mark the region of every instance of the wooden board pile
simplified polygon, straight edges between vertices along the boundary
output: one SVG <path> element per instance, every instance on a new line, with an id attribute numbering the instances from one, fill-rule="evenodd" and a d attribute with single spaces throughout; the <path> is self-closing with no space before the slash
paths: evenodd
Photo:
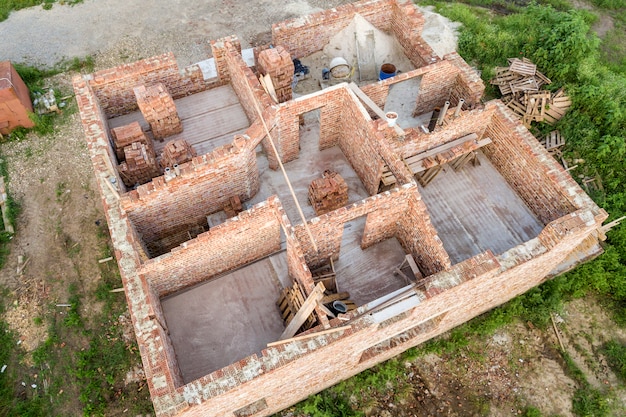
<path id="1" fill-rule="evenodd" d="M 152 143 L 142 130 L 140 125 L 137 121 L 133 123 L 115 128 L 111 129 L 111 133 L 115 148 L 116 155 L 119 161 L 123 161 L 125 157 L 124 152 L 124 148 L 130 145 L 134 142 L 139 142 L 144 144 L 148 148 L 152 149 Z"/>
<path id="2" fill-rule="evenodd" d="M 127 187 L 132 187 L 138 184 L 143 184 L 150 181 L 153 178 L 161 175 L 161 171 L 157 163 L 155 155 L 153 150 L 149 148 L 144 144 L 139 142 L 135 142 L 124 148 L 125 160 L 118 166 L 118 170 L 123 181 Z"/>
<path id="3" fill-rule="evenodd" d="M 172 167 L 177 164 L 179 165 L 190 161 L 197 155 L 196 152 L 190 144 L 183 139 L 179 139 L 167 143 L 164 148 L 161 157 L 160 163 L 163 168 L 168 167 Z"/>
<path id="4" fill-rule="evenodd" d="M 348 201 L 348 187 L 344 179 L 337 173 L 333 171 L 327 170 L 323 172 L 323 177 L 312 181 L 309 188 L 309 201 L 318 216 L 322 214 L 326 213 L 347 205 Z"/>
<path id="5" fill-rule="evenodd" d="M 525 126 L 529 128 L 532 121 L 543 122 L 554 124 L 562 117 L 571 105 L 571 101 L 561 88 L 554 93 L 540 89 L 552 82 L 537 69 L 536 65 L 526 58 L 509 58 L 509 67 L 496 67 L 496 76 L 489 82 L 493 85 L 497 85 L 502 93 L 502 101 L 517 115 L 521 118 Z"/>
<path id="6" fill-rule="evenodd" d="M 150 125 L 154 138 L 162 141 L 166 137 L 182 132 L 183 127 L 174 102 L 166 87 L 161 83 L 148 87 L 143 85 L 133 88 L 136 97 L 138 106 L 146 121 Z"/>

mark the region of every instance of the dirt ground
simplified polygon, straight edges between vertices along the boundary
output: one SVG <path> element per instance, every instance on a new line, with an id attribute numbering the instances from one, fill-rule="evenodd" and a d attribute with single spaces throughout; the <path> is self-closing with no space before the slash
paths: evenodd
<path id="1" fill-rule="evenodd" d="M 56 134 L 40 137 L 31 133 L 25 140 L 0 144 L 0 154 L 7 160 L 10 180 L 8 189 L 22 207 L 8 260 L 0 275 L 0 285 L 10 290 L 9 305 L 4 318 L 18 335 L 21 344 L 29 353 L 48 338 L 46 327 L 37 323 L 49 314 L 64 316 L 71 283 L 79 283 L 81 294 L 93 294 L 100 278 L 98 264 L 102 251 L 102 237 L 98 234 L 104 218 L 79 118 L 74 103 L 57 121 Z M 49 12 L 36 7 L 13 13 L 7 22 L 0 22 L 1 58 L 32 64 L 52 65 L 63 58 L 93 54 L 97 70 L 172 50 L 182 66 L 205 59 L 209 50 L 207 40 L 237 32 L 245 46 L 268 42 L 270 23 L 343 4 L 350 1 L 299 0 L 284 2 L 264 0 L 245 2 L 229 0 L 187 1 L 160 0 L 153 2 L 149 11 L 144 10 L 146 3 L 136 0 L 87 0 L 82 4 L 72 7 L 55 4 Z M 405 401 L 395 404 L 381 397 L 367 414 L 374 416 L 465 416 L 474 415 L 507 416 L 519 414 L 525 406 L 536 406 L 545 415 L 572 416 L 572 397 L 577 385 L 567 374 L 557 349 L 558 341 L 552 329 L 540 330 L 522 322 L 501 329 L 489 339 L 476 341 L 453 356 L 428 355 L 404 364 L 414 387 Z M 567 350 L 595 388 L 615 394 L 615 400 L 626 410 L 626 393 L 608 367 L 598 347 L 612 337 L 626 343 L 626 332 L 615 325 L 595 299 L 581 299 L 568 304 L 558 323 Z M 71 74 L 61 74 L 49 80 L 49 85 L 71 96 Z M 102 306 L 92 298 L 81 306 L 81 316 L 94 316 Z M 142 379 L 142 372 L 136 366 L 129 370 L 128 385 Z M 80 405 L 75 401 L 65 411 L 78 416 Z M 130 324 L 121 319 L 127 331 L 130 336 Z M 81 349 L 79 340 L 71 348 Z M 97 19 L 106 12 L 109 19 Z"/>

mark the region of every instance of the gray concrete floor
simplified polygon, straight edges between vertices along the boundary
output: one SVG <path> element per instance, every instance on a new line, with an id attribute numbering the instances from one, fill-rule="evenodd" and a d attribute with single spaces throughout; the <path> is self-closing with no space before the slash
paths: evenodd
<path id="1" fill-rule="evenodd" d="M 398 126 L 404 129 L 419 127 L 421 125 L 427 126 L 431 116 L 432 112 L 415 117 L 412 116 L 414 111 L 421 81 L 421 77 L 415 77 L 399 83 L 391 85 L 389 91 L 384 107 L 384 112 L 393 111 L 398 114 Z"/>
<path id="2" fill-rule="evenodd" d="M 158 156 L 168 142 L 180 139 L 184 139 L 193 146 L 198 155 L 206 154 L 219 146 L 232 143 L 235 134 L 243 133 L 250 125 L 237 96 L 230 85 L 226 85 L 175 100 L 176 107 L 183 126 L 183 132 L 166 138 L 163 142 L 153 141 L 156 152 Z M 109 120 L 109 127 L 113 128 L 125 125 L 135 121 L 139 122 L 143 129 L 147 130 L 149 126 L 140 111 L 117 117 Z"/>
<path id="3" fill-rule="evenodd" d="M 276 303 L 282 285 L 288 282 L 286 266 L 286 253 L 282 252 L 216 279 L 182 291 L 161 300 L 162 307 L 184 381 L 189 382 L 260 351 L 270 342 L 277 340 L 285 328 Z"/>
<path id="4" fill-rule="evenodd" d="M 339 260 L 335 263 L 338 291 L 348 291 L 351 299 L 359 306 L 367 303 L 403 287 L 409 284 L 402 277 L 393 275 L 393 269 L 401 264 L 405 257 L 405 253 L 397 239 L 391 238 L 379 243 L 364 250 L 360 248 L 366 217 L 362 217 L 347 223 L 344 227 L 344 233 L 341 245 Z"/>
<path id="5" fill-rule="evenodd" d="M 433 223 L 452 261 L 457 263 L 490 249 L 495 254 L 500 254 L 513 247 L 537 236 L 543 228 L 542 224 L 484 155 L 479 152 L 480 166 L 468 165 L 457 173 L 449 165 L 426 187 L 420 187 L 420 192 L 427 206 Z"/>
<path id="6" fill-rule="evenodd" d="M 352 204 L 369 196 L 359 178 L 337 145 L 319 152 L 319 128 L 318 111 L 305 114 L 305 125 L 300 128 L 301 141 L 300 145 L 301 149 L 299 158 L 284 165 L 302 211 L 307 219 L 315 217 L 315 213 L 308 201 L 308 189 L 312 180 L 320 178 L 325 170 L 330 169 L 339 173 L 344 179 L 348 186 L 348 203 Z M 260 191 L 250 201 L 246 202 L 246 207 L 265 200 L 272 195 L 278 195 L 292 224 L 302 224 L 296 205 L 281 171 L 269 169 L 266 155 L 259 152 L 257 156 L 260 173 Z"/>

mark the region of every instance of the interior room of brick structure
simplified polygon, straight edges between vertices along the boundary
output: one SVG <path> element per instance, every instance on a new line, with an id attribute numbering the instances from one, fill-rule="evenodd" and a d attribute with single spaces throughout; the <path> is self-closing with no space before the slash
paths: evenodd
<path id="1" fill-rule="evenodd" d="M 482 102 L 484 86 L 478 74 L 455 51 L 440 58 L 420 36 L 423 19 L 411 2 L 400 0 L 367 0 L 272 26 L 272 43 L 244 51 L 235 35 L 211 42 L 211 59 L 181 71 L 170 53 L 76 79 L 74 84 L 92 159 L 98 178 L 150 389 L 159 416 L 204 405 L 238 416 L 266 415 L 458 324 L 539 283 L 548 273 L 569 267 L 601 250 L 591 230 L 604 216 L 499 100 Z M 289 374 L 288 365 L 309 355 L 329 363 L 313 372 L 304 361 L 292 366 L 299 371 Z M 234 392 L 244 383 L 260 386 L 238 397 Z M 383 76 L 381 62 L 394 61 L 394 73 Z M 293 304 L 310 308 L 303 316 L 283 306 Z M 333 365 L 338 357 L 347 367 L 334 376 Z M 295 59 L 311 72 L 298 77 Z M 341 349 L 325 356 L 323 348 L 336 343 Z M 465 303 L 458 300 L 466 294 L 475 294 Z M 339 65 L 323 71 L 337 57 Z M 587 252 L 576 251 L 584 239 Z M 315 372 L 327 372 L 326 378 L 315 378 Z"/>

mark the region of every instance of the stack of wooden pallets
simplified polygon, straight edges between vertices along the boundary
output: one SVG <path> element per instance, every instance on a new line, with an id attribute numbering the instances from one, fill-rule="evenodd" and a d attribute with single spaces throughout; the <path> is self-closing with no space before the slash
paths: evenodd
<path id="1" fill-rule="evenodd" d="M 282 318 L 287 327 L 298 312 L 304 303 L 305 298 L 297 282 L 294 283 L 292 288 L 284 288 L 281 292 L 277 304 L 280 310 Z M 298 331 L 303 331 L 311 328 L 317 323 L 317 319 L 315 318 L 314 314 L 310 314 Z"/>
<path id="2" fill-rule="evenodd" d="M 540 89 L 544 86 L 550 84 L 551 80 L 537 70 L 536 65 L 526 58 L 510 58 L 508 67 L 496 67 L 496 76 L 489 82 L 493 85 L 497 85 L 502 93 L 502 101 L 517 115 L 521 118 L 525 126 L 529 127 L 532 121 L 554 124 L 564 115 L 571 105 L 571 101 L 561 89 L 554 93 Z"/>
<path id="3" fill-rule="evenodd" d="M 179 139 L 167 143 L 164 148 L 161 157 L 160 164 L 163 168 L 168 167 L 172 167 L 177 164 L 178 165 L 191 161 L 193 157 L 197 156 L 196 152 L 190 144 L 183 139 Z"/>
<path id="4" fill-rule="evenodd" d="M 323 173 L 323 177 L 312 181 L 309 188 L 309 201 L 315 211 L 316 215 L 320 215 L 345 206 L 348 202 L 348 187 L 344 179 L 337 173 L 333 171 L 327 170 Z"/>

